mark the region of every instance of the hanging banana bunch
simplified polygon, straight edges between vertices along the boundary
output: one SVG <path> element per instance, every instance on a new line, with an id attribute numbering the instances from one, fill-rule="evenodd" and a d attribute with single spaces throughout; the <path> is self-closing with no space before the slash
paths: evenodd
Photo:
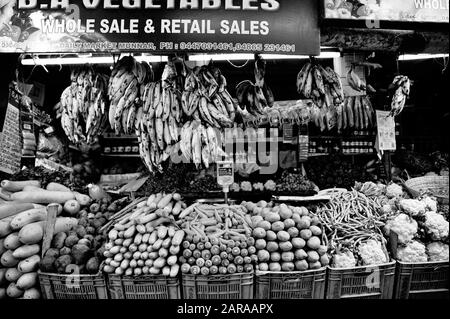
<path id="1" fill-rule="evenodd" d="M 202 164 L 207 168 L 209 168 L 210 164 L 218 161 L 218 160 L 226 155 L 221 146 L 223 139 L 221 130 L 208 125 L 204 125 L 201 121 L 195 120 L 186 122 L 181 131 L 180 149 L 183 155 L 188 161 L 192 161 L 198 169 Z"/>
<path id="2" fill-rule="evenodd" d="M 244 114 L 249 113 L 256 116 L 260 116 L 264 114 L 267 108 L 271 108 L 274 104 L 275 100 L 272 92 L 265 80 L 266 62 L 260 55 L 255 55 L 255 68 L 254 66 L 255 84 L 248 80 L 243 81 L 237 85 L 236 90 L 237 97 L 239 104 L 243 111 L 239 110 Z"/>
<path id="3" fill-rule="evenodd" d="M 144 88 L 145 84 L 153 80 L 153 72 L 151 66 L 145 62 L 138 62 L 131 56 L 125 56 L 116 63 L 109 81 L 108 96 L 110 101 L 109 116 L 109 122 L 112 129 L 118 134 L 123 133 L 128 134 L 132 133 L 135 127 L 135 120 L 138 119 L 137 115 L 140 107 L 139 99 L 141 92 Z"/>
<path id="4" fill-rule="evenodd" d="M 395 92 L 392 99 L 391 106 L 391 116 L 398 116 L 402 111 L 406 103 L 407 98 L 408 98 L 410 93 L 411 83 L 410 79 L 406 76 L 399 75 L 395 77 L 391 86 L 394 88 Z"/>
<path id="5" fill-rule="evenodd" d="M 359 130 L 366 130 L 375 128 L 376 124 L 375 111 L 368 97 L 369 96 L 350 96 L 345 98 L 345 102 L 338 106 L 332 111 L 321 112 L 321 109 L 317 108 L 311 109 L 311 114 L 312 122 L 323 131 L 328 130 L 328 131 L 335 127 L 337 128 L 338 133 L 340 133 L 344 130 L 350 129 Z"/>
<path id="6" fill-rule="evenodd" d="M 179 140 L 180 138 L 179 129 L 182 117 L 181 96 L 181 91 L 179 77 L 172 61 L 165 66 L 161 80 L 156 82 L 149 83 L 143 86 L 141 97 L 142 104 L 138 111 L 138 117 L 136 128 L 136 132 L 140 141 L 140 155 L 150 172 L 163 171 L 162 163 L 166 161 L 170 156 L 179 150 L 180 146 Z"/>
<path id="7" fill-rule="evenodd" d="M 312 99 L 318 107 L 333 108 L 340 105 L 344 100 L 344 95 L 342 83 L 340 77 L 332 68 L 328 67 L 324 68 L 319 64 L 313 60 L 303 66 L 297 77 L 297 90 L 303 99 Z"/>
<path id="8" fill-rule="evenodd" d="M 184 113 L 189 117 L 216 128 L 221 128 L 232 127 L 236 114 L 236 106 L 231 96 L 227 90 L 227 83 L 226 79 L 221 73 L 221 71 L 210 63 L 208 66 L 196 67 L 187 76 L 185 83 L 184 91 L 182 95 L 182 108 Z"/>
<path id="9" fill-rule="evenodd" d="M 59 109 L 62 127 L 70 141 L 75 144 L 84 143 L 91 144 L 95 142 L 95 138 L 104 131 L 108 113 L 107 84 L 109 80 L 107 76 L 99 73 L 96 73 L 92 67 L 83 66 L 72 71 L 71 76 L 71 85 L 62 92 Z"/>

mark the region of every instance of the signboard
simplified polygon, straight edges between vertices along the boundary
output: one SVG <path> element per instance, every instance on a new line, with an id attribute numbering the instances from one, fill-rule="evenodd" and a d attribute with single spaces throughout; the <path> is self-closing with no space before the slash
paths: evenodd
<path id="1" fill-rule="evenodd" d="M 19 124 L 20 120 L 20 112 L 18 106 L 8 103 L 6 114 L 3 123 L 0 123 L 0 144 L 0 171 L 9 174 L 13 174 L 20 170 L 21 156 L 21 141 Z"/>
<path id="2" fill-rule="evenodd" d="M 377 129 L 377 133 L 376 148 L 381 151 L 396 151 L 396 143 L 395 122 L 394 117 L 390 116 L 390 112 L 386 111 L 382 111 L 376 110 Z"/>
<path id="3" fill-rule="evenodd" d="M 16 8 L 0 11 L 0 21 L 5 23 L 9 22 L 9 26 L 0 27 L 0 52 L 30 52 L 39 53 L 62 52 L 89 52 L 114 51 L 158 53 L 177 51 L 191 52 L 238 53 L 272 53 L 318 55 L 320 51 L 320 33 L 317 0 L 139 0 L 67 0 L 57 1 L 17 0 Z M 0 1 L 14 3 L 15 0 Z"/>
<path id="4" fill-rule="evenodd" d="M 325 18 L 330 19 L 359 20 L 366 20 L 373 24 L 374 21 L 411 22 L 444 23 L 449 23 L 449 0 L 371 0 L 367 1 L 353 0 L 324 0 L 325 6 Z"/>

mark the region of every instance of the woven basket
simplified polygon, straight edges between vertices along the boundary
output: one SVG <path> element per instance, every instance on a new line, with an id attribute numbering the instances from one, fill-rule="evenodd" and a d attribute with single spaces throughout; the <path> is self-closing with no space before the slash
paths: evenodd
<path id="1" fill-rule="evenodd" d="M 423 177 L 413 178 L 406 181 L 405 184 L 406 187 L 413 197 L 417 197 L 426 192 L 430 193 L 437 198 L 438 202 L 442 204 L 449 204 L 449 197 L 448 193 L 449 187 L 449 176 L 425 176 Z M 441 194 L 445 191 L 448 194 L 446 195 Z"/>

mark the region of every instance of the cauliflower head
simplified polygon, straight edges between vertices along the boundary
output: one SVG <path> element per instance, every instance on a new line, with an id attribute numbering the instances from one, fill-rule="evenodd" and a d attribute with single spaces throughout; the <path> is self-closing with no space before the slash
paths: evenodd
<path id="1" fill-rule="evenodd" d="M 372 239 L 359 245 L 358 251 L 360 256 L 362 260 L 363 265 L 375 265 L 382 264 L 388 262 L 388 258 L 383 250 L 381 243 L 377 241 Z"/>
<path id="2" fill-rule="evenodd" d="M 252 191 L 252 184 L 249 182 L 248 181 L 244 181 L 243 183 L 242 181 L 240 186 L 242 191 L 244 191 L 248 192 Z"/>
<path id="3" fill-rule="evenodd" d="M 425 245 L 417 241 L 412 241 L 405 246 L 403 247 L 399 247 L 397 251 L 397 259 L 403 262 L 427 262 L 428 258 L 426 252 L 426 250 Z"/>
<path id="4" fill-rule="evenodd" d="M 264 191 L 264 185 L 261 183 L 254 183 L 253 185 L 253 189 L 259 191 Z"/>
<path id="5" fill-rule="evenodd" d="M 240 191 L 240 187 L 238 183 L 233 183 L 230 188 L 231 191 L 234 192 L 238 192 Z"/>
<path id="6" fill-rule="evenodd" d="M 276 189 L 276 184 L 273 180 L 269 180 L 264 184 L 264 188 L 269 191 L 275 191 Z"/>
<path id="7" fill-rule="evenodd" d="M 424 203 L 427 211 L 437 212 L 437 203 L 435 199 L 431 197 L 424 197 L 421 201 Z"/>
<path id="8" fill-rule="evenodd" d="M 412 240 L 418 231 L 418 225 L 416 221 L 408 215 L 404 214 L 400 214 L 394 218 L 390 220 L 386 223 L 385 228 L 388 235 L 392 231 L 398 235 L 398 240 L 400 244 L 405 244 Z"/>
<path id="9" fill-rule="evenodd" d="M 406 213 L 412 216 L 416 216 L 425 214 L 426 208 L 426 204 L 418 200 L 414 199 L 403 199 L 399 202 L 400 208 L 401 210 Z"/>
<path id="10" fill-rule="evenodd" d="M 431 261 L 444 261 L 449 260 L 449 245 L 445 244 L 441 242 L 433 242 L 427 245 L 427 250 L 430 262 Z"/>
<path id="11" fill-rule="evenodd" d="M 350 250 L 346 250 L 345 252 L 341 252 L 337 253 L 333 256 L 333 268 L 351 268 L 356 266 L 357 262 L 353 254 Z"/>
<path id="12" fill-rule="evenodd" d="M 426 212 L 425 215 L 425 221 L 424 225 L 426 232 L 430 235 L 432 239 L 437 241 L 446 239 L 449 234 L 449 222 L 445 220 L 443 216 L 437 213 L 433 212 Z"/>
<path id="13" fill-rule="evenodd" d="M 403 194 L 403 189 L 400 185 L 393 183 L 386 187 L 386 196 L 389 198 L 401 197 Z"/>

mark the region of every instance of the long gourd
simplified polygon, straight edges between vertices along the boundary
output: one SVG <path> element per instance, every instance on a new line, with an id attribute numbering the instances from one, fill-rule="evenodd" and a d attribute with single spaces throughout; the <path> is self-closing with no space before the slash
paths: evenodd
<path id="1" fill-rule="evenodd" d="M 40 221 L 42 222 L 37 222 L 29 224 L 25 226 L 20 230 L 19 235 L 19 240 L 24 244 L 30 245 L 39 243 L 43 238 L 44 234 L 44 230 L 46 221 Z M 65 232 L 69 231 L 78 225 L 78 220 L 74 218 L 62 217 L 56 218 L 54 233 Z"/>
<path id="2" fill-rule="evenodd" d="M 26 201 L 19 203 L 15 203 L 9 202 L 5 204 L 0 205 L 0 220 L 8 217 L 13 216 L 24 211 L 29 210 L 35 208 L 40 208 L 43 206 L 39 205 L 33 204 L 32 205 L 30 201 Z"/>
<path id="3" fill-rule="evenodd" d="M 5 237 L 14 232 L 14 230 L 10 227 L 10 223 L 12 219 L 12 217 L 10 217 L 0 220 L 0 238 L 1 238 Z"/>
<path id="4" fill-rule="evenodd" d="M 11 200 L 19 202 L 31 202 L 41 204 L 47 204 L 54 203 L 63 204 L 69 200 L 75 200 L 75 195 L 71 192 L 51 191 L 45 190 L 38 190 L 34 191 L 25 192 L 25 191 L 13 193 L 11 196 Z"/>
<path id="5" fill-rule="evenodd" d="M 40 181 L 35 180 L 19 181 L 15 181 L 3 180 L 1 183 L 1 187 L 5 190 L 11 192 L 17 192 L 22 191 L 25 186 L 30 186 L 41 187 L 41 185 Z"/>
<path id="6" fill-rule="evenodd" d="M 43 221 L 46 220 L 47 216 L 47 208 L 36 208 L 38 209 L 33 209 L 22 212 L 14 216 L 12 220 L 11 221 L 10 225 L 13 230 L 18 230 L 22 228 L 26 225 L 35 222 Z M 59 210 L 58 208 L 58 215 L 62 212 L 62 208 L 59 204 L 60 208 Z"/>

